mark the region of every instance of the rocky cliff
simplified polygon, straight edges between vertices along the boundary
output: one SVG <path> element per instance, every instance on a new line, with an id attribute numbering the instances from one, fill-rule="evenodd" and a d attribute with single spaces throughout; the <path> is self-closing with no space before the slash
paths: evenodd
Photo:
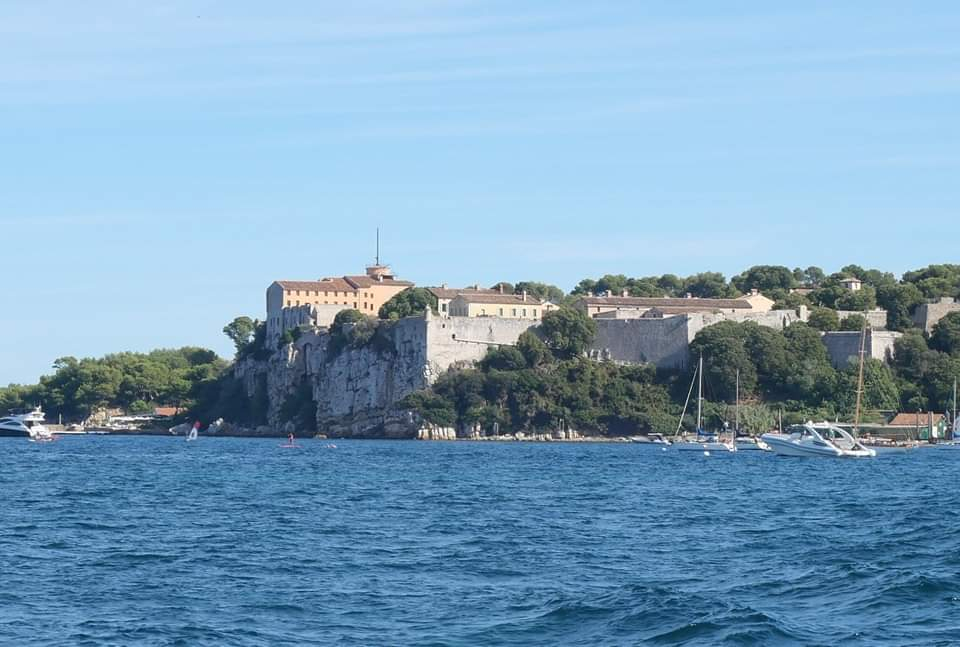
<path id="1" fill-rule="evenodd" d="M 382 323 L 373 337 L 361 344 L 342 344 L 322 328 L 303 333 L 294 343 L 283 345 L 266 361 L 246 360 L 235 365 L 235 376 L 242 381 L 248 398 L 265 397 L 267 404 L 267 424 L 257 434 L 305 432 L 304 426 L 288 420 L 290 411 L 296 408 L 296 399 L 308 393 L 316 408 L 316 431 L 330 437 L 383 438 L 450 438 L 452 430 L 429 428 L 409 413 L 398 409 L 395 404 L 411 392 L 425 388 L 451 366 L 469 364 L 482 358 L 490 347 L 512 343 L 533 324 L 527 321 L 459 318 L 447 319 L 427 316 Z"/>

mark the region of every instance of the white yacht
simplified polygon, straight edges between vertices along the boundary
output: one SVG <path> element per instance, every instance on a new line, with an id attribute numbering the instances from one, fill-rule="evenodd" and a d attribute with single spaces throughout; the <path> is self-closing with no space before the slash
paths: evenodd
<path id="1" fill-rule="evenodd" d="M 848 432 L 828 422 L 817 423 L 809 422 L 792 427 L 785 433 L 769 433 L 762 435 L 762 439 L 777 455 L 841 458 L 866 458 L 876 456 L 876 451 L 862 444 Z"/>
<path id="2" fill-rule="evenodd" d="M 0 436 L 26 437 L 38 440 L 53 439 L 53 434 L 44 425 L 44 414 L 39 406 L 29 413 L 11 414 L 0 419 Z"/>

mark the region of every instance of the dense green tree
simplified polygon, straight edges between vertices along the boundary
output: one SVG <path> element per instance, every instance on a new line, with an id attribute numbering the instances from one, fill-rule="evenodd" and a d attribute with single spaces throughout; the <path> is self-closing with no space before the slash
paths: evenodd
<path id="1" fill-rule="evenodd" d="M 574 295 L 582 295 L 587 296 L 597 294 L 597 281 L 590 279 L 583 279 L 575 286 L 571 293 Z"/>
<path id="2" fill-rule="evenodd" d="M 838 315 L 834 310 L 824 307 L 812 308 L 807 322 L 809 326 L 821 331 L 834 331 L 839 329 L 840 324 Z"/>
<path id="3" fill-rule="evenodd" d="M 758 389 L 763 397 L 773 399 L 781 397 L 785 394 L 792 369 L 786 339 L 780 331 L 751 322 L 746 322 L 740 326 L 745 335 L 745 345 L 756 372 Z"/>
<path id="4" fill-rule="evenodd" d="M 941 318 L 939 322 L 934 325 L 930 338 L 930 347 L 955 357 L 960 357 L 960 312 L 953 312 Z"/>
<path id="5" fill-rule="evenodd" d="M 735 401 L 737 377 L 739 371 L 740 393 L 745 396 L 757 392 L 757 371 L 747 349 L 748 333 L 743 325 L 730 321 L 725 321 L 705 328 L 698 332 L 690 346 L 690 351 L 694 365 L 702 356 L 704 369 L 704 384 L 713 398 L 728 402 Z"/>
<path id="6" fill-rule="evenodd" d="M 449 400 L 431 391 L 418 391 L 409 394 L 397 404 L 398 408 L 416 410 L 427 422 L 444 427 L 449 427 L 455 425 L 457 418 L 457 413 Z"/>
<path id="7" fill-rule="evenodd" d="M 861 411 L 898 411 L 900 400 L 899 392 L 893 372 L 884 362 L 871 358 L 865 358 L 864 369 L 863 396 L 861 406 Z M 851 359 L 850 364 L 839 373 L 840 378 L 835 399 L 839 413 L 851 418 L 855 410 L 859 364 L 856 360 Z"/>
<path id="8" fill-rule="evenodd" d="M 876 308 L 876 291 L 871 285 L 864 285 L 858 290 L 847 290 L 838 296 L 834 302 L 836 308 L 842 310 L 866 311 Z"/>
<path id="9" fill-rule="evenodd" d="M 513 347 L 505 346 L 498 348 L 490 348 L 487 352 L 486 356 L 480 361 L 480 367 L 485 371 L 492 369 L 508 371 L 521 370 L 527 368 L 528 364 L 526 359 L 519 349 Z"/>
<path id="10" fill-rule="evenodd" d="M 655 283 L 664 295 L 676 297 L 680 296 L 684 287 L 684 281 L 677 276 L 672 274 L 665 274 L 656 279 Z"/>
<path id="11" fill-rule="evenodd" d="M 234 343 L 238 357 L 248 347 L 253 340 L 256 329 L 256 322 L 248 316 L 240 316 L 235 318 L 223 328 L 223 333 Z"/>
<path id="12" fill-rule="evenodd" d="M 839 330 L 844 331 L 862 331 L 866 323 L 866 319 L 863 315 L 856 314 L 845 316 L 840 322 Z"/>
<path id="13" fill-rule="evenodd" d="M 437 298 L 428 290 L 424 288 L 410 288 L 399 293 L 386 302 L 379 310 L 379 319 L 396 319 L 423 314 L 429 308 L 432 312 L 437 313 Z"/>
<path id="14" fill-rule="evenodd" d="M 743 293 L 748 293 L 751 289 L 756 289 L 766 294 L 772 290 L 788 290 L 796 285 L 796 280 L 793 273 L 787 267 L 767 265 L 760 265 L 752 267 L 743 273 L 732 278 L 731 282 L 736 289 Z"/>
<path id="15" fill-rule="evenodd" d="M 549 362 L 552 358 L 549 348 L 543 342 L 534 332 L 527 330 L 519 336 L 517 343 L 517 348 L 523 356 L 530 367 L 536 367 Z"/>
<path id="16" fill-rule="evenodd" d="M 902 283 L 912 284 L 917 287 L 926 299 L 936 299 L 942 297 L 960 297 L 960 264 L 934 264 L 922 269 L 904 273 Z"/>
<path id="17" fill-rule="evenodd" d="M 132 411 L 142 411 L 159 404 L 185 406 L 192 403 L 192 389 L 196 383 L 221 375 L 227 367 L 227 363 L 208 350 L 189 347 L 175 350 L 159 350 L 148 353 L 116 353 L 99 359 L 66 357 L 60 358 L 53 365 L 54 373 L 42 377 L 37 385 L 0 389 L 0 409 L 25 408 L 42 405 L 49 416 L 63 418 L 70 421 L 83 419 L 99 407 L 117 407 Z"/>
<path id="18" fill-rule="evenodd" d="M 924 302 L 924 297 L 918 287 L 911 283 L 892 283 L 877 287 L 877 302 L 879 306 L 887 311 L 887 329 L 892 330 L 902 331 L 913 324 L 911 316 L 917 306 Z"/>
<path id="19" fill-rule="evenodd" d="M 716 272 L 704 272 L 688 277 L 684 283 L 684 290 L 692 296 L 699 298 L 730 298 L 736 296 L 737 290 L 732 286 L 727 283 L 723 274 Z"/>
<path id="20" fill-rule="evenodd" d="M 816 266 L 810 266 L 803 270 L 798 278 L 799 282 L 808 287 L 816 286 L 824 280 L 826 276 L 823 270 Z"/>
<path id="21" fill-rule="evenodd" d="M 616 296 L 620 296 L 624 290 L 628 289 L 629 280 L 624 274 L 617 275 L 605 275 L 598 280 L 596 284 L 595 290 L 597 294 L 605 294 L 609 292 Z"/>
<path id="22" fill-rule="evenodd" d="M 513 292 L 516 294 L 521 294 L 525 291 L 531 296 L 542 300 L 546 300 L 558 304 L 562 303 L 566 296 L 562 289 L 556 286 L 544 283 L 529 281 L 520 281 L 514 287 Z"/>
<path id="23" fill-rule="evenodd" d="M 764 294 L 775 301 L 772 309 L 781 310 L 798 310 L 802 306 L 809 308 L 813 305 L 805 295 L 797 293 L 791 293 L 785 290 L 777 289 L 766 291 Z"/>
<path id="24" fill-rule="evenodd" d="M 551 311 L 543 315 L 540 328 L 543 341 L 558 357 L 569 358 L 580 355 L 584 352 L 596 333 L 596 322 L 585 314 L 573 308 L 563 307 L 557 310 Z"/>

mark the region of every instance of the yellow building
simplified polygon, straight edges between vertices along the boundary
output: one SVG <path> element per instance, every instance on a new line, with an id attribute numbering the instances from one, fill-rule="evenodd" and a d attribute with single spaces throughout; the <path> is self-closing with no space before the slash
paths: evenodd
<path id="1" fill-rule="evenodd" d="M 541 301 L 524 293 L 520 295 L 495 292 L 491 293 L 464 292 L 459 294 L 451 300 L 449 306 L 450 316 L 457 317 L 498 317 L 505 318 L 537 320 L 541 319 L 544 313 L 555 307 L 552 303 Z"/>
<path id="2" fill-rule="evenodd" d="M 271 284 L 266 291 L 268 337 L 282 334 L 283 320 L 283 309 L 304 306 L 315 306 L 317 311 L 324 314 L 324 321 L 319 321 L 320 325 L 328 324 L 336 312 L 346 309 L 355 309 L 370 316 L 377 316 L 380 307 L 395 295 L 413 286 L 413 282 L 397 280 L 388 266 L 376 265 L 366 268 L 366 274 L 361 276 L 347 276 L 309 281 L 280 280 Z"/>
<path id="3" fill-rule="evenodd" d="M 440 316 L 445 318 L 451 316 L 450 305 L 455 298 L 461 294 L 500 294 L 500 291 L 492 288 L 482 288 L 478 285 L 464 288 L 450 288 L 446 283 L 438 287 L 432 287 L 426 288 L 437 300 L 437 309 Z"/>

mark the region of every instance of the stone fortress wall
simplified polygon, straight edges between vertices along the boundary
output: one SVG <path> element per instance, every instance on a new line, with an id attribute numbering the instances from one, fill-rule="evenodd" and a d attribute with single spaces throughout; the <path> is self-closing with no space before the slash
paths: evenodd
<path id="1" fill-rule="evenodd" d="M 932 331 L 934 326 L 945 316 L 953 312 L 960 312 L 960 303 L 949 297 L 943 297 L 936 302 L 932 303 L 925 303 L 918 306 L 914 314 L 913 319 L 914 324 L 922 329 L 929 335 Z"/>
<path id="2" fill-rule="evenodd" d="M 835 368 L 840 369 L 847 367 L 851 361 L 857 361 L 859 356 L 861 337 L 861 331 L 831 331 L 823 334 L 822 340 L 827 349 L 832 364 Z M 902 333 L 884 330 L 871 330 L 866 331 L 865 352 L 866 357 L 890 362 L 893 357 L 895 341 L 901 337 Z"/>
<path id="3" fill-rule="evenodd" d="M 279 425 L 282 403 L 307 379 L 317 406 L 318 428 L 334 436 L 414 437 L 418 431 L 413 420 L 405 420 L 392 406 L 410 393 L 428 387 L 448 368 L 472 365 L 484 357 L 490 347 L 515 344 L 521 334 L 538 323 L 534 321 L 491 317 L 439 317 L 428 313 L 424 316 L 406 318 L 385 326 L 386 343 L 368 344 L 360 348 L 345 348 L 334 352 L 330 347 L 330 336 L 323 327 L 305 331 L 293 344 L 283 345 L 268 362 L 247 362 L 237 366 L 237 375 L 244 377 L 248 395 L 253 395 L 258 380 L 265 377 L 268 392 L 270 424 Z M 653 318 L 596 318 L 597 334 L 587 353 L 591 358 L 629 364 L 650 362 L 660 368 L 683 370 L 690 366 L 689 344 L 700 330 L 722 321 L 753 321 L 779 330 L 807 317 L 804 309 L 752 313 L 699 313 Z M 834 366 L 842 367 L 859 352 L 859 332 L 842 332 L 823 335 Z M 871 329 L 867 346 L 870 357 L 889 359 L 898 333 Z"/>
<path id="4" fill-rule="evenodd" d="M 597 335 L 588 350 L 589 357 L 623 363 L 653 363 L 659 368 L 683 370 L 690 364 L 689 345 L 699 331 L 708 326 L 724 321 L 750 321 L 780 330 L 798 321 L 805 321 L 808 313 L 804 307 L 798 312 L 791 310 L 780 310 L 752 313 L 697 313 L 658 318 L 625 318 L 619 319 L 597 318 Z"/>

